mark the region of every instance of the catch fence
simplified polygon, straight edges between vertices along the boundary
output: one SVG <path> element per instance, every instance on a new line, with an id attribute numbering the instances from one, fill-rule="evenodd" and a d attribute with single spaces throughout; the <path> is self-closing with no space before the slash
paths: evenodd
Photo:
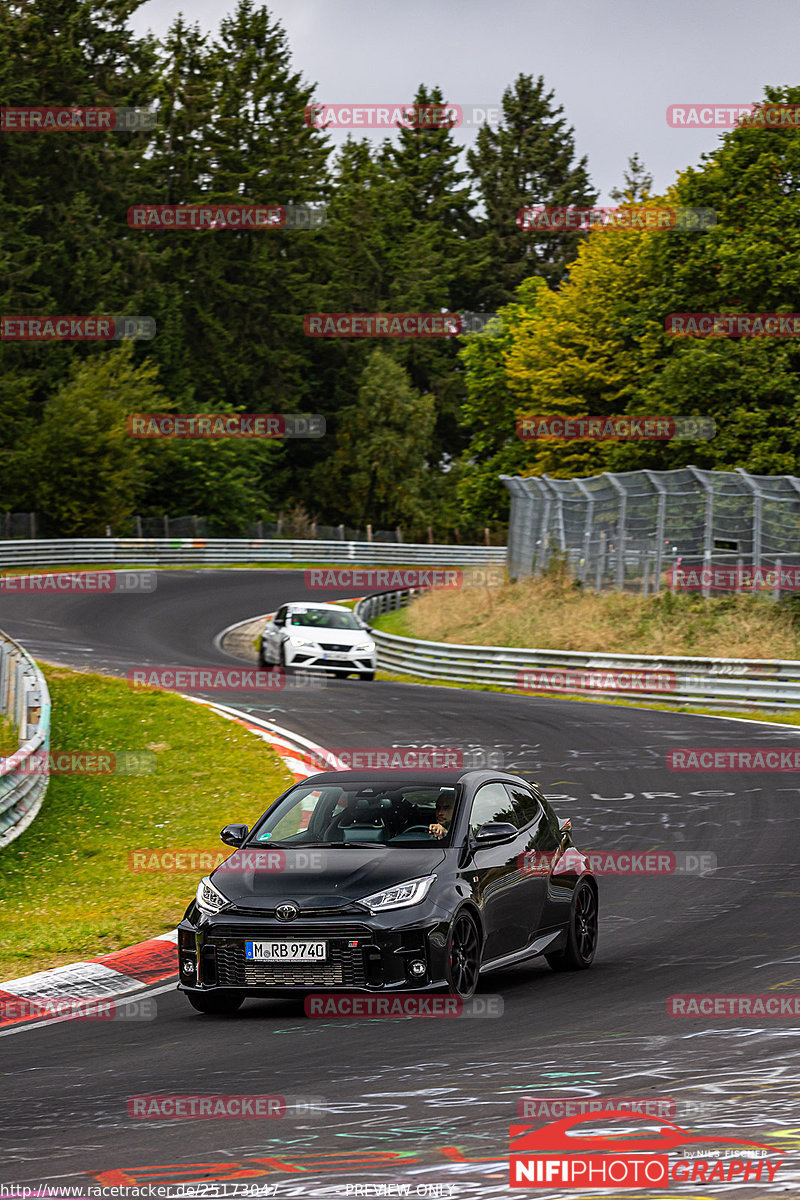
<path id="1" fill-rule="evenodd" d="M 776 571 L 774 593 L 782 591 L 781 568 L 800 568 L 800 479 L 793 476 L 757 476 L 743 470 L 713 471 L 690 467 L 668 471 L 643 470 L 570 479 L 500 476 L 512 498 L 507 553 L 511 578 L 542 574 L 555 553 L 563 556 L 580 582 L 599 591 L 610 588 L 650 592 L 686 586 L 687 573 L 694 569 L 704 594 L 716 590 L 716 576 L 709 567 L 732 568 L 730 590 L 747 591 L 748 571 Z"/>

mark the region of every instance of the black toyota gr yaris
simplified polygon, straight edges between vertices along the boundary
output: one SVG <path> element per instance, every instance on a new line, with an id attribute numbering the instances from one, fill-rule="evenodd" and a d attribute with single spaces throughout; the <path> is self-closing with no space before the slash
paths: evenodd
<path id="1" fill-rule="evenodd" d="M 385 992 L 445 989 L 465 999 L 474 993 L 480 974 L 543 955 L 554 970 L 588 968 L 594 957 L 598 928 L 598 889 L 585 858 L 572 844 L 569 820 L 561 824 L 536 786 L 514 775 L 486 770 L 433 772 L 325 772 L 298 783 L 273 802 L 251 831 L 244 825 L 227 825 L 220 836 L 236 852 L 201 882 L 178 930 L 180 988 L 197 1011 L 220 1014 L 235 1011 L 248 996 L 296 995 L 316 991 Z"/>

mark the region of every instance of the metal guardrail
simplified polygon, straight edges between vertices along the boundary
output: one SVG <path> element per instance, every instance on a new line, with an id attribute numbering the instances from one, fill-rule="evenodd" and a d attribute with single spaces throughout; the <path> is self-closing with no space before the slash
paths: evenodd
<path id="1" fill-rule="evenodd" d="M 442 643 L 403 637 L 373 629 L 379 667 L 428 679 L 466 683 L 484 683 L 558 695 L 619 697 L 683 704 L 691 702 L 711 706 L 769 709 L 800 708 L 800 662 L 791 660 L 732 659 L 577 652 Z M 417 588 L 369 595 L 356 604 L 356 614 L 369 624 L 375 616 L 404 607 L 420 592 Z M 551 673 L 542 687 L 541 672 Z"/>
<path id="2" fill-rule="evenodd" d="M 130 565 L 136 566 L 233 564 L 259 562 L 348 563 L 354 566 L 413 565 L 434 566 L 505 565 L 506 547 L 404 543 L 372 543 L 302 539 L 275 540 L 168 538 L 150 539 L 112 538 L 0 540 L 0 567 L 18 567 L 77 564 Z"/>
<path id="3" fill-rule="evenodd" d="M 0 631 L 0 713 L 13 722 L 19 738 L 19 748 L 11 755 L 0 759 L 0 848 L 6 846 L 24 831 L 39 811 L 48 785 L 48 776 L 42 765 L 42 753 L 46 765 L 49 746 L 50 718 L 50 696 L 44 677 L 35 662 L 19 644 Z"/>

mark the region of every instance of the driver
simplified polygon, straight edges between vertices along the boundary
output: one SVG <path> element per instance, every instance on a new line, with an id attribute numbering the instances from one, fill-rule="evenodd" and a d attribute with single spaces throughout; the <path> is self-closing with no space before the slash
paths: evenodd
<path id="1" fill-rule="evenodd" d="M 454 807 L 454 796 L 445 794 L 444 796 L 440 795 L 436 803 L 436 822 L 429 825 L 428 832 L 440 840 L 449 832 L 449 828 L 452 820 Z"/>

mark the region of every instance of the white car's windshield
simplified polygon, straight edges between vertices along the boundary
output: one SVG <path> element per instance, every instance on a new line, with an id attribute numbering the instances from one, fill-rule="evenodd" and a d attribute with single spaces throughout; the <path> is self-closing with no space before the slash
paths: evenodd
<path id="1" fill-rule="evenodd" d="M 339 611 L 317 608 L 310 608 L 291 611 L 289 618 L 289 624 L 293 626 L 342 630 L 358 630 L 362 628 L 352 613 L 344 609 Z"/>

